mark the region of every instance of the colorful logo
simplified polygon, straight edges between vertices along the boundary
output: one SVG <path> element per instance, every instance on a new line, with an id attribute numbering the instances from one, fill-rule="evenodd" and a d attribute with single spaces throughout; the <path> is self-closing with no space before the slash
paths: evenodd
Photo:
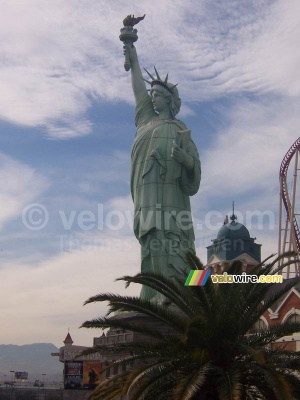
<path id="1" fill-rule="evenodd" d="M 185 286 L 204 286 L 206 283 L 211 273 L 211 271 L 209 270 L 191 270 L 185 283 Z"/>

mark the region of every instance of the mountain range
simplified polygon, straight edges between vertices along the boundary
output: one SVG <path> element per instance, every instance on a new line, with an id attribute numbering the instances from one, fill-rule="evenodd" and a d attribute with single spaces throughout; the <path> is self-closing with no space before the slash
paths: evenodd
<path id="1" fill-rule="evenodd" d="M 13 373 L 9 371 L 23 371 L 28 372 L 28 380 L 33 380 L 38 379 L 43 380 L 44 377 L 47 382 L 58 380 L 58 381 L 62 381 L 63 364 L 59 362 L 58 357 L 51 356 L 51 353 L 59 352 L 59 349 L 51 343 L 33 343 L 35 344 L 20 345 L 0 345 L 0 382 L 6 380 L 11 381 Z"/>

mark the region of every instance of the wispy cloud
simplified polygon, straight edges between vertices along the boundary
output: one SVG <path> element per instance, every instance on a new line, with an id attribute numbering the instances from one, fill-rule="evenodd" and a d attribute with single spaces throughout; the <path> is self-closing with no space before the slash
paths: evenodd
<path id="1" fill-rule="evenodd" d="M 7 156 L 0 153 L 0 180 L 1 184 L 0 191 L 0 202 L 1 206 L 0 211 L 0 228 L 2 229 L 5 224 L 6 223 L 16 217 L 19 216 L 24 206 L 31 202 L 44 192 L 49 186 L 50 182 L 29 166 L 21 163 Z"/>
<path id="2" fill-rule="evenodd" d="M 0 114 L 2 118 L 13 123 L 31 126 L 45 126 L 50 136 L 57 138 L 69 138 L 91 133 L 91 122 L 85 115 L 93 100 L 100 98 L 110 101 L 119 100 L 132 102 L 132 98 L 128 74 L 123 69 L 122 45 L 118 38 L 122 20 L 128 12 L 128 5 L 119 1 L 107 4 L 90 1 L 83 6 L 80 2 L 33 0 L 25 3 L 6 2 L 2 4 L 0 36 L 2 43 L 0 73 Z M 272 92 L 298 96 L 300 88 L 298 72 L 299 68 L 299 2 L 295 0 L 264 1 L 250 5 L 245 1 L 228 0 L 216 6 L 207 1 L 166 1 L 162 3 L 156 0 L 150 3 L 145 1 L 132 1 L 130 8 L 137 14 L 147 12 L 146 20 L 139 25 L 140 37 L 138 44 L 142 64 L 146 66 L 159 64 L 160 69 L 170 73 L 171 79 L 179 83 L 183 99 L 194 101 L 207 100 L 242 90 L 251 93 Z"/>
<path id="3" fill-rule="evenodd" d="M 248 100 L 242 100 L 238 102 L 229 110 L 225 111 L 224 118 L 229 118 L 229 126 L 224 131 L 220 130 L 217 136 L 217 141 L 205 151 L 203 159 L 204 180 L 202 189 L 205 195 L 212 196 L 225 191 L 239 194 L 255 190 L 260 190 L 278 185 L 278 173 L 281 161 L 290 145 L 297 139 L 300 125 L 300 120 L 295 102 L 291 101 L 287 102 L 286 99 L 274 100 L 267 98 L 259 103 Z"/>
<path id="4" fill-rule="evenodd" d="M 115 279 L 126 274 L 133 274 L 139 271 L 139 253 L 136 241 L 132 238 L 121 238 L 112 237 L 108 234 L 93 234 L 87 233 L 64 240 L 64 251 L 57 256 L 40 262 L 33 269 L 31 264 L 22 263 L 18 264 L 7 263 L 0 271 L 1 291 L 1 299 L 0 310 L 2 318 L 2 327 L 0 335 L 0 343 L 6 343 L 8 338 L 13 343 L 49 342 L 50 339 L 59 347 L 69 327 L 77 338 L 77 344 L 91 345 L 93 336 L 102 335 L 101 331 L 77 330 L 81 323 L 88 319 L 103 315 L 107 312 L 105 304 L 82 307 L 84 301 L 91 296 L 102 292 L 114 292 L 138 295 L 140 288 L 134 286 L 125 291 L 124 283 L 114 283 Z M 22 325 L 22 336 L 20 339 L 20 330 L 14 327 Z M 19 313 L 22 306 L 23 312 Z"/>

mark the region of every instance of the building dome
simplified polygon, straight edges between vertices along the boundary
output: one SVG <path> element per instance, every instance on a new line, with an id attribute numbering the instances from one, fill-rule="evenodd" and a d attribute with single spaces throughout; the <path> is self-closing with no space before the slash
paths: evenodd
<path id="1" fill-rule="evenodd" d="M 250 239 L 250 234 L 248 230 L 243 224 L 233 221 L 232 222 L 225 225 L 219 230 L 217 237 L 217 239 L 241 239 L 246 240 Z"/>
<path id="2" fill-rule="evenodd" d="M 207 258 L 209 263 L 213 258 L 211 257 L 216 256 L 218 260 L 227 261 L 231 261 L 242 257 L 244 260 L 245 256 L 251 257 L 254 266 L 261 261 L 261 245 L 256 243 L 255 242 L 255 238 L 251 238 L 248 229 L 242 224 L 238 222 L 233 207 L 233 213 L 229 219 L 227 214 L 224 223 L 224 224 L 219 231 L 216 239 L 213 239 L 211 245 L 207 247 Z"/>

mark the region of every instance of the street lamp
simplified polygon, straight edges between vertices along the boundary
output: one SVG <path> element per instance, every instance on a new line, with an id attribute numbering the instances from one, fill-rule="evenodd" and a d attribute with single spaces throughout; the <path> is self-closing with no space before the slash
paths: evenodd
<path id="1" fill-rule="evenodd" d="M 43 378 L 43 385 L 45 388 L 45 380 L 46 374 L 44 373 L 42 374 Z"/>

